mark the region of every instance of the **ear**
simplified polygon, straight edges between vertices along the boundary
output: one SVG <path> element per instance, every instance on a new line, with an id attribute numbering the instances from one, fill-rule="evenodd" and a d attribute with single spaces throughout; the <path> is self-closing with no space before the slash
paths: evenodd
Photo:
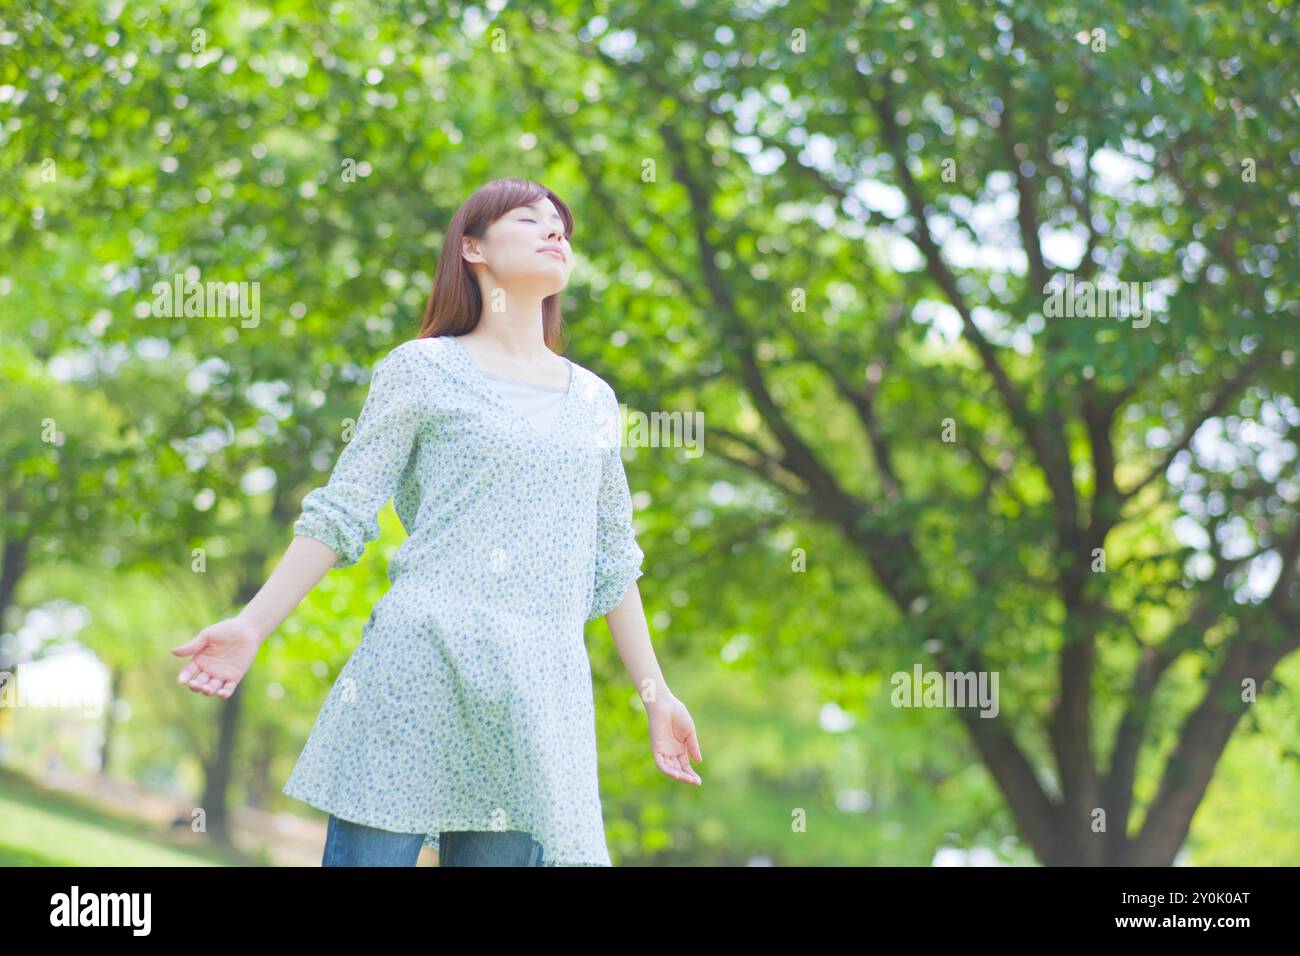
<path id="1" fill-rule="evenodd" d="M 472 263 L 480 263 L 485 261 L 482 255 L 478 250 L 472 237 L 466 236 L 462 236 L 462 258 L 466 261 Z"/>

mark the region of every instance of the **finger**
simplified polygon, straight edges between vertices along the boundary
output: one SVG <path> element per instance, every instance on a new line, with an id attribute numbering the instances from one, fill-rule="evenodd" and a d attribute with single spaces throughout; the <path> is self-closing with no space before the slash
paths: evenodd
<path id="1" fill-rule="evenodd" d="M 674 779 L 684 782 L 693 782 L 692 777 L 681 770 L 678 759 L 673 756 L 655 752 L 654 757 L 656 764 L 662 772 Z"/>
<path id="2" fill-rule="evenodd" d="M 230 680 L 225 683 L 220 689 L 218 693 L 224 698 L 229 699 L 233 693 L 236 685 L 236 681 Z"/>
<path id="3" fill-rule="evenodd" d="M 700 778 L 691 765 L 687 756 L 684 754 L 676 756 L 677 765 L 682 774 L 680 778 L 685 782 L 694 783 L 700 782 Z"/>
<path id="4" fill-rule="evenodd" d="M 172 653 L 179 656 L 191 656 L 199 651 L 206 643 L 206 628 L 188 642 L 184 644 L 172 649 Z"/>
<path id="5" fill-rule="evenodd" d="M 182 668 L 178 676 L 178 683 L 188 683 L 198 670 L 197 666 L 192 660 Z"/>
<path id="6" fill-rule="evenodd" d="M 676 772 L 670 765 L 664 756 L 656 752 L 653 756 L 656 765 L 662 772 L 671 777 L 676 777 Z"/>
<path id="7" fill-rule="evenodd" d="M 693 731 L 687 738 L 687 744 L 694 760 L 698 762 L 702 762 L 702 753 L 699 747 L 698 740 L 696 735 Z"/>
<path id="8" fill-rule="evenodd" d="M 684 755 L 680 758 L 679 765 L 683 772 L 683 778 L 686 782 L 695 783 L 699 781 L 699 776 L 691 766 L 688 757 Z"/>

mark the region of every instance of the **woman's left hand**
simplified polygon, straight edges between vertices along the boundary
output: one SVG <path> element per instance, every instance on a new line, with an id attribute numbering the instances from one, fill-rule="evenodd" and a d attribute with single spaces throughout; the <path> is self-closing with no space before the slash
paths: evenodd
<path id="1" fill-rule="evenodd" d="M 693 721 L 685 705 L 673 696 L 647 705 L 647 712 L 652 753 L 656 766 L 667 775 L 683 782 L 701 785 L 702 780 L 689 761 L 703 761 Z"/>

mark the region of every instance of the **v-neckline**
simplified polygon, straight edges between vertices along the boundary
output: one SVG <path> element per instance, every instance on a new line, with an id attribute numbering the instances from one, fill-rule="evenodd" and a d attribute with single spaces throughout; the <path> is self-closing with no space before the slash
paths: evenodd
<path id="1" fill-rule="evenodd" d="M 513 418 L 542 439 L 550 439 L 555 435 L 571 402 L 575 386 L 576 370 L 572 362 L 564 356 L 560 356 L 569 367 L 569 381 L 561 402 L 561 406 L 549 430 L 543 431 L 524 415 L 493 386 L 487 374 L 477 364 L 457 336 L 448 334 L 443 337 L 451 341 L 483 391 L 502 409 L 508 411 Z M 520 382 L 529 386 L 534 383 Z"/>

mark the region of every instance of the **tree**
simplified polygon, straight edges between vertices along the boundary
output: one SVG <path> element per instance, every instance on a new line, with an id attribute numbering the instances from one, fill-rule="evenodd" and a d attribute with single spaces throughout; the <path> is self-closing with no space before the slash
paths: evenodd
<path id="1" fill-rule="evenodd" d="M 577 28 L 571 3 L 554 19 L 533 17 L 549 45 L 590 63 L 561 90 L 548 53 L 515 57 L 540 125 L 577 161 L 607 228 L 693 312 L 689 338 L 706 361 L 659 387 L 656 360 L 646 359 L 639 399 L 660 408 L 677 385 L 705 379 L 736 388 L 757 427 L 710 426 L 728 457 L 855 544 L 899 612 L 902 639 L 949 671 L 1005 669 L 1020 654 L 1003 601 L 1032 590 L 1047 600 L 1035 623 L 1057 639 L 1051 697 L 1035 700 L 1033 679 L 1021 679 L 1013 711 L 992 722 L 961 709 L 964 727 L 1040 861 L 1055 864 L 1167 864 L 1174 859 L 1231 733 L 1281 658 L 1300 646 L 1296 372 L 1297 310 L 1293 103 L 1285 77 L 1294 64 L 1294 12 L 1274 6 L 1257 13 L 1156 4 L 1135 11 L 1106 1 L 1053 12 L 1015 2 L 996 8 L 908 3 L 857 9 L 850 23 L 814 4 L 790 3 L 760 18 L 698 9 L 676 15 L 600 4 L 610 23 L 603 37 Z M 796 380 L 854 416 L 867 453 L 845 457 L 818 443 L 776 395 L 777 364 L 814 373 Z M 1173 739 L 1154 798 L 1135 807 L 1139 756 L 1166 748 L 1152 717 L 1175 705 L 1157 692 L 1176 664 L 1191 661 L 1205 676 Z M 1142 285 L 1158 314 L 1052 313 L 1052 291 L 1066 282 Z M 629 185 L 625 169 L 584 147 L 596 130 L 613 142 L 633 143 L 671 172 L 671 182 Z M 881 237 L 917 260 L 917 271 L 845 253 L 839 238 Z M 927 314 L 953 317 L 961 341 L 928 354 L 920 348 Z M 564 96 L 605 82 L 620 89 L 610 109 L 563 109 Z M 1022 738 L 1046 735 L 1056 778 L 1045 784 Z M 665 256 L 661 236 L 687 234 L 690 255 Z M 1200 528 L 1196 545 L 1174 540 L 1177 521 Z M 773 303 L 807 298 L 813 308 L 774 315 Z M 608 308 L 630 307 L 643 291 L 623 287 Z M 1227 430 L 1226 451 L 1203 443 L 1215 425 Z M 618 108 L 634 95 L 646 106 L 636 114 Z"/>
<path id="2" fill-rule="evenodd" d="M 190 4 L 25 14 L 0 34 L 0 134 L 6 164 L 0 196 L 7 318 L 6 370 L 79 353 L 133 355 L 79 383 L 124 423 L 110 464 L 90 428 L 69 448 L 22 455 L 25 502 L 7 514 L 2 594 L 15 593 L 35 503 L 71 495 L 73 460 L 90 462 L 120 504 L 106 530 L 126 565 L 187 571 L 202 547 L 232 603 L 259 582 L 304 492 L 327 471 L 364 391 L 366 366 L 417 327 L 444 223 L 481 180 L 519 173 L 552 184 L 577 210 L 584 272 L 565 300 L 581 362 L 612 379 L 630 408 L 702 410 L 711 454 L 699 461 L 635 460 L 633 485 L 670 489 L 679 497 L 641 517 L 678 532 L 683 512 L 707 506 L 716 520 L 688 529 L 709 556 L 811 527 L 813 558 L 850 547 L 892 609 L 865 622 L 828 620 L 826 591 L 798 591 L 782 561 L 762 582 L 730 582 L 721 558 L 712 563 L 714 602 L 728 584 L 786 612 L 786 622 L 753 628 L 778 650 L 780 628 L 813 622 L 804 665 L 841 668 L 846 642 L 863 665 L 1007 674 L 999 717 L 956 712 L 1024 839 L 1044 863 L 1169 863 L 1180 847 L 1229 737 L 1298 639 L 1296 198 L 1293 10 L 1087 1 L 1058 11 L 1027 4 L 700 5 L 682 9 L 563 0 L 495 11 L 375 3 L 339 11 Z M 152 310 L 154 286 L 176 276 L 257 285 L 262 318 Z M 234 705 L 215 730 L 205 807 L 219 806 L 241 752 Z M 713 481 L 739 483 L 746 508 L 717 508 L 706 496 Z M 1086 294 L 1122 284 L 1141 292 L 1132 300 Z M 49 561 L 76 512 L 38 549 Z M 34 428 L 4 446 L 28 447 Z"/>

